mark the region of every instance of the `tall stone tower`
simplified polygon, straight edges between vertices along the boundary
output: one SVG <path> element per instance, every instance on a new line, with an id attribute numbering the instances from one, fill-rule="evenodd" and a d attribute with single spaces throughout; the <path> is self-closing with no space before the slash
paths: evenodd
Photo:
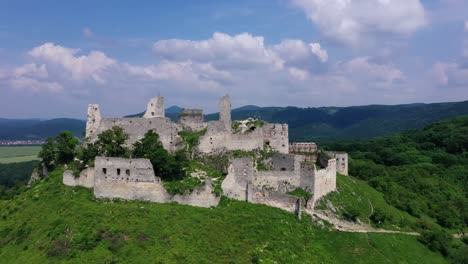
<path id="1" fill-rule="evenodd" d="M 89 104 L 88 108 L 87 119 L 85 137 L 88 138 L 92 137 L 95 132 L 96 132 L 100 125 L 101 120 L 101 116 L 99 106 L 98 104 Z"/>
<path id="2" fill-rule="evenodd" d="M 165 117 L 164 101 L 164 97 L 160 96 L 159 96 L 151 99 L 148 104 L 147 109 L 143 117 L 145 118 L 164 117 Z"/>
<path id="3" fill-rule="evenodd" d="M 220 113 L 219 115 L 219 119 L 224 125 L 226 129 L 226 130 L 230 131 L 231 129 L 231 103 L 229 95 L 224 95 L 226 96 L 221 97 L 219 104 L 219 109 Z"/>

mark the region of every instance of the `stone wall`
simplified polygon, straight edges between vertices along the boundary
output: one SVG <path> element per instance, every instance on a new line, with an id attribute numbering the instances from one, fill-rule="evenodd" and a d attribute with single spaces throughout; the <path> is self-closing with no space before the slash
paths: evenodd
<path id="1" fill-rule="evenodd" d="M 100 157 L 96 157 L 94 168 L 88 168 L 82 171 L 79 177 L 75 177 L 72 171 L 66 170 L 63 175 L 63 184 L 70 186 L 82 186 L 94 189 L 94 195 L 98 198 L 108 198 L 113 199 L 118 198 L 128 200 L 139 200 L 163 203 L 170 202 L 176 202 L 193 206 L 206 207 L 216 206 L 219 202 L 220 197 L 216 196 L 210 179 L 207 179 L 204 186 L 197 187 L 190 193 L 179 195 L 171 195 L 167 192 L 162 183 L 160 178 L 155 176 L 151 162 L 146 159 L 131 159 Z"/>
<path id="2" fill-rule="evenodd" d="M 97 134 L 96 133 L 100 125 L 101 121 L 101 116 L 100 112 L 99 105 L 95 104 L 89 104 L 88 108 L 87 119 L 85 135 L 86 138 L 90 138 Z"/>
<path id="3" fill-rule="evenodd" d="M 252 180 L 254 171 L 254 164 L 252 158 L 240 158 L 232 160 L 229 166 L 228 173 L 226 177 L 222 183 L 222 187 L 223 193 L 227 197 L 239 200 L 246 201 L 248 200 L 249 192 L 248 194 L 249 185 Z"/>
<path id="4" fill-rule="evenodd" d="M 292 143 L 293 142 L 289 143 L 289 152 L 291 153 L 303 155 L 305 156 L 306 160 L 310 161 L 315 163 L 317 161 L 318 153 L 318 149 L 316 143 L 306 142 L 298 142 Z"/>
<path id="5" fill-rule="evenodd" d="M 145 133 L 149 130 L 154 130 L 159 134 L 162 144 L 169 152 L 173 153 L 183 148 L 182 140 L 178 133 L 182 131 L 196 132 L 207 128 L 206 134 L 199 139 L 198 151 L 202 153 L 211 153 L 220 150 L 244 150 L 249 151 L 257 149 L 263 149 L 264 144 L 268 144 L 274 149 L 282 153 L 288 153 L 289 148 L 288 143 L 288 128 L 287 124 L 266 124 L 261 128 L 257 128 L 241 133 L 233 133 L 231 126 L 231 106 L 230 97 L 226 95 L 221 98 L 219 103 L 220 113 L 220 117 L 218 121 L 204 122 L 202 109 L 187 109 L 182 112 L 178 123 L 173 123 L 169 118 L 165 118 L 164 109 L 164 97 L 158 97 L 152 98 L 148 104 L 147 109 L 143 118 L 101 118 L 99 107 L 98 105 L 90 105 L 88 109 L 88 116 L 86 134 L 89 142 L 95 142 L 98 135 L 104 131 L 116 126 L 122 127 L 129 136 L 126 144 L 129 148 L 137 141 L 143 138 Z"/>
<path id="6" fill-rule="evenodd" d="M 195 132 L 200 131 L 206 128 L 206 124 L 204 122 L 203 110 L 201 109 L 185 109 L 180 113 L 179 118 L 179 123 L 182 127 L 182 129 L 191 132 Z"/>
<path id="7" fill-rule="evenodd" d="M 289 143 L 288 124 L 268 124 L 268 123 L 263 125 L 262 129 L 263 131 L 263 143 L 280 152 L 281 153 L 289 153 Z"/>
<path id="8" fill-rule="evenodd" d="M 315 171 L 314 176 L 314 191 L 313 200 L 311 205 L 313 209 L 313 207 L 318 200 L 325 195 L 336 190 L 336 159 L 330 159 L 326 168 L 321 170 Z"/>
<path id="9" fill-rule="evenodd" d="M 278 159 L 282 162 L 284 156 L 288 161 L 288 166 L 293 165 L 293 170 L 254 171 L 254 167 L 253 158 L 246 158 L 234 159 L 229 167 L 228 174 L 222 184 L 223 194 L 231 198 L 241 200 L 246 200 L 253 203 L 260 203 L 282 208 L 291 212 L 295 208 L 297 209 L 296 203 L 298 198 L 286 194 L 296 189 L 301 188 L 313 194 L 312 199 L 308 206 L 313 208 L 317 200 L 336 189 L 336 163 L 335 159 L 329 159 L 327 168 L 321 170 L 317 170 L 315 164 L 309 162 L 304 160 L 304 156 L 296 155 L 275 154 L 273 159 Z"/>
<path id="10" fill-rule="evenodd" d="M 226 96 L 221 97 L 219 104 L 219 110 L 220 112 L 219 117 L 219 121 L 223 123 L 224 126 L 226 131 L 230 131 L 231 129 L 231 121 L 232 123 L 231 116 L 231 103 L 229 95 L 224 95 Z"/>
<path id="11" fill-rule="evenodd" d="M 143 117 L 144 118 L 150 118 L 161 117 L 165 117 L 164 101 L 164 97 L 160 96 L 151 98 L 148 104 L 147 109 Z"/>
<path id="12" fill-rule="evenodd" d="M 324 151 L 328 156 L 336 158 L 336 166 L 337 172 L 343 175 L 348 175 L 348 154 L 344 152 L 330 151 Z"/>
<path id="13" fill-rule="evenodd" d="M 94 136 L 89 139 L 90 143 L 97 140 L 97 135 L 115 126 L 120 127 L 130 136 L 125 145 L 130 146 L 137 141 L 143 138 L 145 133 L 149 130 L 153 130 L 158 133 L 161 141 L 165 149 L 172 153 L 182 148 L 183 148 L 182 139 L 178 134 L 181 129 L 178 125 L 172 122 L 169 118 L 161 117 L 154 118 L 106 118 L 102 119 L 99 127 Z"/>
<path id="14" fill-rule="evenodd" d="M 89 188 L 92 188 L 94 185 L 94 175 L 95 175 L 93 167 L 90 167 L 83 170 L 77 178 L 73 173 L 73 171 L 67 170 L 64 172 L 63 177 L 63 184 L 69 186 L 81 186 Z"/>
<path id="15" fill-rule="evenodd" d="M 270 159 L 266 161 L 267 165 L 271 168 L 272 171 L 294 171 L 296 168 L 296 155 L 290 154 L 274 154 Z"/>

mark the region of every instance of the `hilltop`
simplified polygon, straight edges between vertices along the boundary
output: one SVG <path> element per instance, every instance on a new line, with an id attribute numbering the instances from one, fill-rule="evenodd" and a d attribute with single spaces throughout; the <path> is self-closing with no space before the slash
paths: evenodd
<path id="1" fill-rule="evenodd" d="M 27 262 L 40 263 L 51 261 L 69 263 L 93 262 L 98 258 L 102 263 L 121 262 L 142 263 L 150 259 L 157 263 L 259 263 L 276 261 L 282 263 L 340 263 L 349 262 L 372 263 L 390 262 L 423 263 L 446 263 L 441 255 L 430 251 L 413 236 L 397 234 L 365 233 L 341 233 L 319 228 L 306 217 L 301 221 L 296 219 L 293 214 L 271 207 L 232 200 L 223 197 L 222 202 L 219 206 L 211 209 L 172 204 L 96 200 L 90 190 L 80 187 L 67 187 L 62 184 L 62 170 L 56 170 L 29 190 L 11 200 L 0 201 L 0 216 L 3 220 L 0 224 L 0 259 L 7 260 L 11 263 L 23 263 Z"/>

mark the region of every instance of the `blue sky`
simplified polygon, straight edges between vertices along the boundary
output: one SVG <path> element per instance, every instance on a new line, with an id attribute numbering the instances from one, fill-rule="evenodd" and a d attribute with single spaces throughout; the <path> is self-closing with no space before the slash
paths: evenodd
<path id="1" fill-rule="evenodd" d="M 308 107 L 453 101 L 468 100 L 468 0 L 326 0 L 208 1 L 17 1 L 0 1 L 0 117 L 21 118 L 85 117 L 87 103 L 100 103 L 104 116 L 119 116 L 143 110 L 149 98 L 159 94 L 166 96 L 166 105 L 204 108 L 206 112 L 216 111 L 217 98 L 229 92 L 235 107 L 247 104 Z"/>

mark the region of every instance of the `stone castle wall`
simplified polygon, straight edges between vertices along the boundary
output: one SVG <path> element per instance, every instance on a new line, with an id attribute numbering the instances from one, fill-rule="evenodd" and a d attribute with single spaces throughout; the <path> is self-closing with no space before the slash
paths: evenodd
<path id="1" fill-rule="evenodd" d="M 115 126 L 120 127 L 130 136 L 125 145 L 130 146 L 137 141 L 143 138 L 145 133 L 149 130 L 153 130 L 158 133 L 161 141 L 165 149 L 172 153 L 183 148 L 182 139 L 178 134 L 181 129 L 178 124 L 173 123 L 169 118 L 161 117 L 154 118 L 105 118 L 101 120 L 99 127 L 89 140 L 89 142 L 93 142 L 97 140 L 97 135 Z"/>
<path id="2" fill-rule="evenodd" d="M 159 134 L 162 144 L 168 151 L 173 153 L 183 148 L 182 140 L 178 134 L 181 131 L 195 132 L 207 129 L 205 136 L 200 137 L 198 149 L 201 153 L 211 153 L 220 150 L 244 150 L 249 151 L 257 149 L 263 149 L 264 144 L 268 144 L 274 149 L 282 153 L 288 153 L 289 149 L 288 142 L 288 126 L 285 124 L 265 124 L 262 128 L 258 128 L 244 133 L 233 133 L 231 128 L 232 124 L 231 117 L 231 103 L 228 95 L 222 97 L 219 103 L 220 111 L 220 117 L 218 121 L 204 122 L 202 109 L 187 109 L 182 112 L 178 123 L 174 123 L 168 118 L 164 117 L 164 97 L 158 97 L 152 98 L 148 104 L 147 109 L 143 118 L 101 118 L 99 106 L 94 104 L 89 105 L 86 132 L 86 136 L 89 142 L 93 142 L 97 140 L 97 135 L 114 126 L 118 126 L 124 129 L 129 136 L 126 145 L 131 147 L 133 143 L 141 139 L 148 130 L 154 130 Z"/>
<path id="3" fill-rule="evenodd" d="M 180 113 L 179 118 L 179 123 L 182 127 L 182 129 L 186 131 L 195 132 L 200 131 L 206 128 L 206 123 L 204 123 L 204 119 L 203 110 L 201 109 L 185 109 Z"/>
<path id="4" fill-rule="evenodd" d="M 289 153 L 289 143 L 288 124 L 264 124 L 262 128 L 263 132 L 263 143 L 280 152 L 281 153 Z"/>
<path id="5" fill-rule="evenodd" d="M 131 159 L 100 157 L 95 157 L 95 168 L 89 168 L 83 171 L 80 177 L 76 178 L 71 171 L 64 171 L 63 184 L 70 186 L 82 186 L 94 189 L 94 193 L 95 197 L 102 198 L 149 201 L 162 203 L 173 202 L 202 207 L 207 207 L 216 206 L 219 202 L 219 198 L 214 193 L 214 188 L 208 178 L 204 186 L 197 187 L 190 194 L 178 195 L 171 195 L 167 192 L 162 183 L 160 178 L 155 176 L 151 162 L 146 159 Z"/>
<path id="6" fill-rule="evenodd" d="M 294 170 L 285 170 L 255 171 L 254 166 L 253 158 L 244 158 L 234 159 L 228 169 L 228 174 L 222 184 L 223 193 L 230 198 L 247 201 L 254 203 L 261 203 L 281 208 L 290 211 L 297 207 L 297 197 L 286 194 L 296 189 L 301 188 L 313 194 L 312 203 L 308 206 L 313 206 L 317 200 L 330 192 L 336 190 L 336 163 L 334 159 L 330 159 L 328 168 L 317 170 L 314 164 L 304 161 L 304 157 L 293 158 L 285 155 L 277 154 L 272 157 L 272 160 L 277 160 L 282 161 L 286 156 L 290 159 L 284 162 L 295 165 Z M 279 166 L 286 166 L 284 163 Z"/>
<path id="7" fill-rule="evenodd" d="M 348 154 L 344 152 L 330 151 L 324 151 L 328 156 L 336 158 L 336 162 L 337 172 L 343 175 L 348 175 Z"/>

